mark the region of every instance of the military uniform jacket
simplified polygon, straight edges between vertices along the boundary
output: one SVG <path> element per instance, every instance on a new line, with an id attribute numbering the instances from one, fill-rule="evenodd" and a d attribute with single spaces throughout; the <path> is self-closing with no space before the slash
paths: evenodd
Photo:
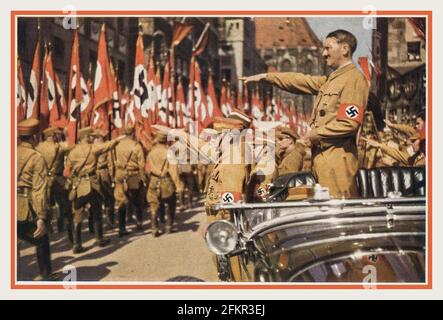
<path id="1" fill-rule="evenodd" d="M 123 178 L 137 175 L 140 179 L 144 179 L 144 172 L 145 162 L 144 153 L 141 145 L 130 137 L 125 137 L 127 138 L 122 139 L 116 147 L 114 151 L 115 153 L 116 181 L 121 181 Z"/>
<path id="2" fill-rule="evenodd" d="M 75 146 L 69 153 L 65 165 L 66 169 L 70 172 L 73 179 L 78 181 L 74 181 L 74 185 L 77 186 L 77 197 L 85 196 L 89 194 L 91 190 L 91 187 L 100 193 L 100 188 L 98 180 L 96 176 L 97 164 L 97 157 L 101 154 L 107 152 L 116 145 L 120 141 L 114 140 L 109 142 L 91 144 L 85 143 L 81 143 Z M 90 183 L 86 183 L 87 180 Z"/>
<path id="3" fill-rule="evenodd" d="M 207 208 L 210 208 L 212 205 L 222 203 L 230 203 L 243 200 L 244 194 L 246 190 L 246 185 L 249 179 L 250 167 L 246 162 L 245 157 L 245 152 L 246 144 L 242 142 L 231 145 L 224 150 L 220 150 L 221 146 L 219 148 L 220 155 L 216 164 L 210 174 L 207 187 L 205 203 Z"/>
<path id="4" fill-rule="evenodd" d="M 303 167 L 303 159 L 305 154 L 304 147 L 299 144 L 296 144 L 287 149 L 282 160 L 278 167 L 278 176 L 281 176 L 290 173 L 301 171 Z"/>
<path id="5" fill-rule="evenodd" d="M 426 164 L 425 157 L 423 153 L 418 153 L 412 156 L 411 157 L 407 151 L 405 151 L 397 150 L 397 149 L 390 147 L 385 144 L 381 144 L 380 148 L 381 148 L 382 152 L 386 153 L 389 156 L 398 161 L 401 166 L 421 166 Z"/>
<path id="6" fill-rule="evenodd" d="M 178 166 L 171 164 L 168 158 L 168 146 L 165 144 L 157 143 L 152 148 L 147 157 L 147 173 L 150 174 L 150 179 L 148 192 L 158 194 L 162 198 L 168 198 L 173 195 L 179 182 Z"/>
<path id="7" fill-rule="evenodd" d="M 284 90 L 298 94 L 309 94 L 317 96 L 314 103 L 312 114 L 311 129 L 311 142 L 320 146 L 321 149 L 326 149 L 332 147 L 345 147 L 352 144 L 357 155 L 355 136 L 362 121 L 367 101 L 369 89 L 367 81 L 354 64 L 351 63 L 336 70 L 327 76 L 314 76 L 297 73 L 268 73 L 266 80 Z"/>
<path id="8" fill-rule="evenodd" d="M 17 171 L 19 175 L 17 181 L 17 188 L 26 188 L 29 192 L 26 197 L 18 196 L 17 213 L 17 221 L 24 221 L 32 219 L 32 210 L 39 219 L 46 219 L 46 210 L 47 180 L 46 182 L 47 171 L 45 161 L 41 154 L 32 147 L 31 143 L 23 142 L 18 145 L 17 154 Z M 33 207 L 31 212 L 29 206 Z"/>

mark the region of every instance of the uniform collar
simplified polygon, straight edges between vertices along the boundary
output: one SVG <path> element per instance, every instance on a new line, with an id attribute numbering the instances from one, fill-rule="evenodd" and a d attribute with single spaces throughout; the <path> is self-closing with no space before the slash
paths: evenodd
<path id="1" fill-rule="evenodd" d="M 352 62 L 349 63 L 341 67 L 334 71 L 329 75 L 328 80 L 331 80 L 337 77 L 338 76 L 343 74 L 347 72 L 356 68 L 355 64 Z"/>

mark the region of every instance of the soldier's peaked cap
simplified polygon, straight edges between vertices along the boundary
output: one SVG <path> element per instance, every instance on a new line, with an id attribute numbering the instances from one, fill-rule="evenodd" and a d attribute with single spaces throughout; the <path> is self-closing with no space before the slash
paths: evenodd
<path id="1" fill-rule="evenodd" d="M 295 141 L 300 138 L 299 137 L 296 133 L 292 132 L 289 128 L 283 128 L 278 135 L 278 138 L 282 139 L 284 138 L 288 138 L 293 140 Z"/>
<path id="2" fill-rule="evenodd" d="M 46 138 L 53 135 L 57 133 L 61 133 L 61 130 L 57 127 L 56 127 L 53 126 L 49 127 L 44 130 L 43 129 L 43 134 L 44 138 Z"/>
<path id="3" fill-rule="evenodd" d="M 39 127 L 39 121 L 36 119 L 31 118 L 29 119 L 23 120 L 18 123 L 17 126 L 18 135 L 21 136 L 30 136 L 35 134 L 38 133 Z"/>

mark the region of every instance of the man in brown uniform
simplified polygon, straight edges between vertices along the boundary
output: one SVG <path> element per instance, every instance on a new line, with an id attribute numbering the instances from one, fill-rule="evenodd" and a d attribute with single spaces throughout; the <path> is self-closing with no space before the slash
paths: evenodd
<path id="1" fill-rule="evenodd" d="M 64 227 L 64 219 L 68 220 L 67 226 L 68 238 L 71 243 L 73 242 L 72 227 L 72 205 L 68 197 L 68 191 L 66 188 L 66 179 L 63 175 L 64 162 L 64 158 L 69 149 L 68 145 L 64 142 L 59 142 L 57 136 L 61 134 L 61 131 L 56 127 L 49 127 L 43 131 L 44 141 L 37 145 L 36 149 L 43 157 L 45 161 L 47 170 L 48 196 L 49 205 L 53 207 L 56 203 L 59 207 L 58 228 L 60 232 Z"/>
<path id="2" fill-rule="evenodd" d="M 107 152 L 99 154 L 97 158 L 97 175 L 100 186 L 100 189 L 102 193 L 104 205 L 104 210 L 105 216 L 107 220 L 107 224 L 112 228 L 114 227 L 114 203 L 115 205 L 114 192 L 113 182 L 114 176 L 114 163 L 112 158 L 112 154 L 113 150 Z M 95 138 L 94 143 L 102 144 L 106 139 L 106 133 L 100 130 L 96 130 L 94 133 Z"/>
<path id="3" fill-rule="evenodd" d="M 47 232 L 47 212 L 46 208 L 47 202 L 47 171 L 45 161 L 41 154 L 33 148 L 36 143 L 34 135 L 38 133 L 39 125 L 38 120 L 32 119 L 20 121 L 17 126 L 19 138 L 17 154 L 17 237 L 36 246 L 37 261 L 39 268 L 40 277 L 44 280 L 48 279 L 51 275 L 51 264 L 49 238 Z"/>
<path id="4" fill-rule="evenodd" d="M 151 224 L 153 237 L 157 237 L 159 235 L 158 224 L 158 217 L 161 204 L 166 204 L 165 211 L 166 220 L 165 233 L 171 233 L 175 215 L 176 205 L 176 186 L 178 183 L 178 169 L 177 165 L 171 165 L 169 160 L 167 138 L 167 127 L 163 130 L 159 130 L 156 134 L 154 141 L 154 145 L 147 158 L 147 163 L 146 170 L 150 177 L 147 195 L 147 201 L 149 202 L 151 214 Z"/>
<path id="5" fill-rule="evenodd" d="M 365 78 L 352 62 L 352 56 L 357 46 L 357 40 L 352 34 L 344 30 L 335 30 L 326 37 L 322 54 L 328 64 L 334 71 L 327 76 L 314 76 L 297 73 L 277 73 L 261 74 L 240 79 L 250 82 L 264 80 L 282 89 L 293 93 L 317 95 L 314 103 L 312 115 L 311 130 L 304 138 L 312 144 L 312 150 L 313 172 L 321 185 L 328 187 L 331 195 L 335 197 L 354 197 L 358 196 L 355 180 L 355 176 L 358 168 L 358 155 L 356 141 L 356 134 L 362 122 L 368 96 L 368 84 Z"/>
<path id="6" fill-rule="evenodd" d="M 234 136 L 241 130 L 248 126 L 250 122 L 237 119 L 229 119 L 217 117 L 214 120 L 214 129 L 220 133 L 217 150 L 218 154 L 218 158 L 209 176 L 206 191 L 205 205 L 208 224 L 216 220 L 225 220 L 232 221 L 233 218 L 229 210 L 222 210 L 214 211 L 213 206 L 217 204 L 244 201 L 246 196 L 246 187 L 249 180 L 250 167 L 246 162 L 247 148 L 242 136 L 238 137 Z M 245 276 L 242 271 L 239 257 L 235 256 L 230 258 L 231 275 L 232 281 L 240 281 L 245 280 Z"/>
<path id="7" fill-rule="evenodd" d="M 93 216 L 95 232 L 97 243 L 101 248 L 109 243 L 109 239 L 104 239 L 103 234 L 103 226 L 101 206 L 102 199 L 100 185 L 97 176 L 97 157 L 101 154 L 107 152 L 116 146 L 120 138 L 99 144 L 97 143 L 93 144 L 93 130 L 89 127 L 79 130 L 79 143 L 69 152 L 65 166 L 65 173 L 71 177 L 73 184 L 70 194 L 70 200 L 73 201 L 74 227 L 74 242 L 73 253 L 80 253 L 86 250 L 82 247 L 81 230 L 81 226 L 88 204 L 90 207 L 89 212 Z"/>
<path id="8" fill-rule="evenodd" d="M 124 129 L 125 136 L 115 148 L 115 187 L 114 191 L 115 203 L 115 207 L 118 211 L 119 229 L 119 236 L 123 236 L 127 234 L 126 225 L 126 215 L 129 203 L 134 205 L 136 212 L 136 226 L 137 230 L 142 230 L 143 218 L 144 196 L 142 193 L 142 184 L 146 185 L 146 180 L 144 172 L 145 162 L 144 154 L 142 146 L 134 138 L 134 128 L 129 126 Z"/>
<path id="9" fill-rule="evenodd" d="M 284 175 L 288 173 L 292 173 L 301 171 L 303 167 L 303 159 L 305 154 L 304 147 L 297 143 L 296 142 L 298 136 L 289 129 L 283 129 L 278 136 L 278 141 L 281 151 L 283 152 L 281 161 L 278 166 L 278 176 Z"/>

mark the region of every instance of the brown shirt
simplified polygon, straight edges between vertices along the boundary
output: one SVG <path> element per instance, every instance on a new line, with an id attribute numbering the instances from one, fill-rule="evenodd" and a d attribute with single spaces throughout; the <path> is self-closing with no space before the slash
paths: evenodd
<path id="1" fill-rule="evenodd" d="M 48 171 L 53 175 L 62 175 L 64 166 L 64 158 L 66 154 L 70 149 L 66 143 L 59 143 L 52 141 L 43 141 L 37 145 L 36 149 L 43 157 L 45 161 Z"/>
<path id="2" fill-rule="evenodd" d="M 84 176 L 93 173 L 97 170 L 97 157 L 101 154 L 107 152 L 114 147 L 120 140 L 113 140 L 108 142 L 91 144 L 85 143 L 80 143 L 75 146 L 69 153 L 65 165 L 69 172 L 75 176 Z"/>
<path id="3" fill-rule="evenodd" d="M 17 187 L 25 187 L 31 189 L 31 201 L 33 209 L 38 217 L 42 219 L 46 219 L 46 209 L 47 179 L 46 181 L 47 171 L 45 161 L 42 155 L 37 151 L 33 147 L 30 143 L 22 142 L 18 145 L 17 152 L 17 170 L 18 174 L 17 183 Z M 24 221 L 28 219 L 28 212 L 21 212 L 19 210 L 17 219 L 20 221 Z"/>
<path id="4" fill-rule="evenodd" d="M 278 177 L 288 173 L 292 173 L 300 171 L 303 169 L 303 159 L 305 154 L 304 147 L 299 144 L 295 144 L 287 149 L 284 154 L 281 162 L 278 167 Z"/>
<path id="5" fill-rule="evenodd" d="M 299 73 L 268 73 L 266 80 L 284 90 L 298 94 L 309 94 L 317 96 L 314 103 L 312 114 L 311 128 L 312 130 L 311 135 L 313 144 L 319 144 L 323 147 L 327 147 L 339 144 L 354 138 L 360 125 L 359 118 L 363 116 L 364 108 L 366 107 L 369 89 L 367 81 L 354 64 L 351 63 L 334 71 L 328 76 L 312 76 Z M 354 104 L 353 112 L 345 113 L 343 109 Z M 354 145 L 356 141 L 351 141 Z"/>

